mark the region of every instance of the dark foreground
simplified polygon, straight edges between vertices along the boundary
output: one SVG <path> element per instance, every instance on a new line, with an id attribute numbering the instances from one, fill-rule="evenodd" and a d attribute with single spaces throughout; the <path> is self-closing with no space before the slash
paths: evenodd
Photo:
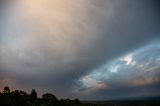
<path id="1" fill-rule="evenodd" d="M 130 101 L 125 100 L 123 101 L 86 101 L 82 103 L 88 104 L 88 106 L 160 106 L 160 100 L 128 100 Z"/>
<path id="2" fill-rule="evenodd" d="M 68 99 L 62 99 L 58 100 L 53 94 L 49 93 L 43 94 L 41 98 L 38 98 L 37 95 L 36 90 L 33 89 L 30 94 L 28 94 L 25 92 L 21 90 L 9 91 L 11 90 L 7 87 L 5 87 L 3 92 L 1 93 L 0 91 L 0 106 L 160 106 L 160 103 L 159 98 L 155 100 L 151 100 L 135 101 L 131 100 L 133 101 L 89 101 L 81 102 L 77 99 L 72 100 Z"/>

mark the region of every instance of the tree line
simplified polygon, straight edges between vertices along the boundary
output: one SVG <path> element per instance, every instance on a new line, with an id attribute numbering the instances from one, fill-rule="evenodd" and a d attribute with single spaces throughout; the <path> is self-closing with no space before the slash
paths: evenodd
<path id="1" fill-rule="evenodd" d="M 47 93 L 43 94 L 41 98 L 39 98 L 37 97 L 37 93 L 35 89 L 32 89 L 30 94 L 29 94 L 24 91 L 20 90 L 10 91 L 9 87 L 7 86 L 5 87 L 4 88 L 3 92 L 0 92 L 0 106 L 85 106 L 87 105 L 83 104 L 77 99 L 72 100 L 68 99 L 62 99 L 58 100 L 56 96 L 50 93 Z"/>

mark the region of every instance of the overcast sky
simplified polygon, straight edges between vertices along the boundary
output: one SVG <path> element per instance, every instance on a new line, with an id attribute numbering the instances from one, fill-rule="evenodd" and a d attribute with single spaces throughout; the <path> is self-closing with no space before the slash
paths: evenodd
<path id="1" fill-rule="evenodd" d="M 84 100 L 98 100 L 111 99 L 132 98 L 141 97 L 160 96 L 159 88 L 160 90 L 160 9 L 160 4 L 159 0 L 13 0 L 1 0 L 0 3 L 0 87 L 1 91 L 5 85 L 9 86 L 12 90 L 21 89 L 29 92 L 33 88 L 37 89 L 39 94 L 50 92 L 60 97 L 67 98 L 78 98 Z"/>

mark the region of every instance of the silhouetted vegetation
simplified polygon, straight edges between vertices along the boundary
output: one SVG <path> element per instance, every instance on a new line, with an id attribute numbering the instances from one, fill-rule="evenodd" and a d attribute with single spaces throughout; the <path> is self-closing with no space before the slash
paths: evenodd
<path id="1" fill-rule="evenodd" d="M 148 101 L 150 102 L 142 101 L 136 101 L 138 102 L 130 101 L 111 101 L 97 102 L 93 101 L 89 102 L 81 102 L 77 99 L 72 100 L 68 99 L 62 99 L 58 100 L 55 95 L 54 95 L 50 93 L 43 94 L 41 98 L 39 98 L 37 97 L 37 93 L 35 89 L 32 89 L 30 94 L 29 94 L 24 91 L 20 90 L 10 91 L 9 87 L 5 86 L 7 87 L 4 87 L 4 91 L 1 93 L 0 91 L 0 106 L 159 106 L 160 102 L 158 101 Z"/>
<path id="2" fill-rule="evenodd" d="M 41 98 L 39 98 L 37 97 L 37 93 L 35 89 L 32 89 L 30 94 L 29 94 L 24 91 L 19 90 L 11 91 L 10 91 L 9 87 L 5 86 L 7 87 L 4 87 L 4 90 L 2 94 L 0 91 L 0 106 L 80 106 L 82 105 L 78 99 L 72 100 L 68 99 L 64 99 L 58 100 L 55 95 L 54 95 L 50 93 L 43 94 Z"/>

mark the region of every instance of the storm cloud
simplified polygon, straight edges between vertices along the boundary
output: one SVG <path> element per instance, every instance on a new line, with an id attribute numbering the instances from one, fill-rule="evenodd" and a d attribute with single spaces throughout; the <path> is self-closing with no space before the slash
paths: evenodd
<path id="1" fill-rule="evenodd" d="M 160 30 L 160 25 L 159 4 L 158 0 L 136 0 L 132 1 L 126 0 L 53 0 L 20 0 L 10 1 L 0 1 L 2 6 L 0 12 L 0 77 L 0 84 L 3 88 L 6 84 L 13 86 L 16 90 L 16 86 L 22 88 L 38 88 L 42 92 L 49 88 L 51 92 L 55 92 L 59 96 L 72 97 L 72 92 L 76 84 L 76 81 L 90 73 L 105 63 L 117 58 L 118 58 L 127 53 L 148 44 L 151 40 L 159 39 Z M 87 99 L 90 99 L 89 95 Z"/>

